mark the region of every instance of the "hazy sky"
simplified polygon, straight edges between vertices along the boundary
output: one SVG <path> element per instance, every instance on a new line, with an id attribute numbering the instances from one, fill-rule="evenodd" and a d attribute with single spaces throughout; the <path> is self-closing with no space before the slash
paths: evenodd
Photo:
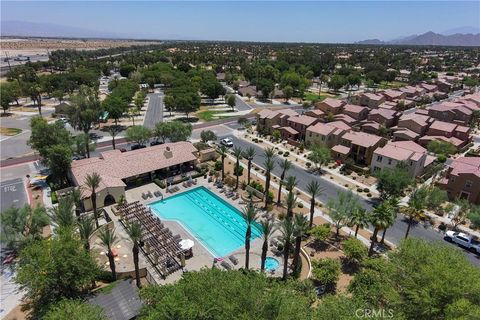
<path id="1" fill-rule="evenodd" d="M 129 37 L 152 37 L 168 39 L 243 40 L 262 41 L 337 42 L 348 42 L 372 38 L 387 40 L 402 36 L 429 31 L 440 32 L 459 27 L 469 26 L 480 27 L 480 1 L 385 1 L 310 1 L 304 2 L 282 1 L 218 1 L 214 2 L 200 1 L 189 2 L 185 1 L 174 2 L 158 1 L 137 2 L 127 1 L 116 2 L 110 1 L 55 1 L 51 2 L 37 1 L 1 1 L 1 19 L 55 24 L 113 33 Z"/>

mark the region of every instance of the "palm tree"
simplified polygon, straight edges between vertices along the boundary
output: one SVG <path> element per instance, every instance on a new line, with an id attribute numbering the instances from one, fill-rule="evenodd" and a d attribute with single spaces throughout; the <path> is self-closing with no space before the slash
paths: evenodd
<path id="1" fill-rule="evenodd" d="M 292 221 L 293 220 L 288 218 L 283 220 L 281 227 L 281 234 L 282 232 L 281 240 L 283 244 L 283 256 L 284 260 L 283 273 L 282 279 L 286 281 L 288 274 L 287 275 L 288 268 L 288 258 L 290 250 L 291 244 L 293 240 L 294 225 L 293 225 Z"/>
<path id="2" fill-rule="evenodd" d="M 293 192 L 293 190 L 297 185 L 297 183 L 296 176 L 288 176 L 285 181 L 285 186 L 287 191 L 292 192 Z"/>
<path id="3" fill-rule="evenodd" d="M 398 198 L 394 197 L 387 200 L 389 201 L 392 208 L 392 214 L 390 222 L 383 230 L 381 241 L 381 243 L 384 243 L 384 241 L 387 229 L 394 224 L 395 221 L 397 216 L 397 213 L 399 209 L 399 202 Z"/>
<path id="4" fill-rule="evenodd" d="M 263 235 L 262 233 L 263 241 L 262 251 L 261 258 L 261 271 L 263 272 L 265 268 L 265 263 L 267 255 L 268 248 L 268 244 L 270 237 L 275 230 L 275 225 L 273 221 L 268 219 L 265 220 L 260 222 L 260 223 L 262 227 Z"/>
<path id="5" fill-rule="evenodd" d="M 223 144 L 218 150 L 218 151 L 221 156 L 222 168 L 222 181 L 224 181 L 225 177 L 224 165 L 225 159 L 227 155 L 227 149 Z"/>
<path id="6" fill-rule="evenodd" d="M 353 227 L 354 224 L 356 226 L 355 231 L 355 238 L 357 238 L 359 228 L 364 228 L 368 226 L 369 222 L 368 214 L 366 210 L 362 208 L 356 208 L 352 213 L 350 223 Z"/>
<path id="7" fill-rule="evenodd" d="M 80 236 L 80 237 L 84 242 L 84 246 L 87 251 L 91 250 L 90 249 L 90 245 L 89 240 L 91 236 L 95 230 L 94 222 L 92 217 L 86 216 L 87 217 L 80 218 L 77 223 L 78 228 Z"/>
<path id="8" fill-rule="evenodd" d="M 73 201 L 71 197 L 66 197 L 60 199 L 57 206 L 49 209 L 49 215 L 52 223 L 58 228 L 66 228 L 74 226 L 76 222 L 75 217 L 73 211 Z"/>
<path id="9" fill-rule="evenodd" d="M 82 210 L 82 194 L 80 186 L 79 188 L 77 188 L 73 189 L 69 196 L 72 200 L 75 207 L 75 212 L 77 216 L 80 216 L 80 214 Z"/>
<path id="10" fill-rule="evenodd" d="M 140 223 L 138 222 L 134 222 L 130 224 L 128 224 L 126 229 L 127 233 L 131 239 L 133 244 L 132 252 L 135 269 L 135 273 L 137 285 L 138 288 L 141 288 L 141 286 L 139 268 L 139 244 L 142 238 L 142 227 Z"/>
<path id="11" fill-rule="evenodd" d="M 297 203 L 297 198 L 294 193 L 293 190 L 288 192 L 286 203 L 287 205 L 287 218 L 290 219 L 293 217 L 293 210 L 295 206 Z"/>
<path id="12" fill-rule="evenodd" d="M 244 152 L 243 157 L 248 161 L 247 184 L 248 185 L 250 184 L 251 170 L 251 168 L 252 162 L 256 154 L 256 152 L 254 148 L 252 147 L 248 147 Z"/>
<path id="13" fill-rule="evenodd" d="M 235 167 L 236 183 L 235 188 L 237 191 L 239 184 L 240 166 L 240 160 L 242 157 L 242 150 L 240 147 L 236 147 L 233 149 L 233 153 L 236 159 L 236 163 Z"/>
<path id="14" fill-rule="evenodd" d="M 91 198 L 93 211 L 97 229 L 99 225 L 97 213 L 96 194 L 96 190 L 99 186 L 102 180 L 102 179 L 98 173 L 94 172 L 91 174 L 86 175 L 85 184 L 91 191 Z"/>
<path id="15" fill-rule="evenodd" d="M 411 227 L 414 223 L 419 221 L 425 217 L 425 215 L 423 211 L 424 207 L 424 201 L 416 188 L 411 194 L 408 203 L 408 207 L 402 207 L 401 211 L 408 219 L 407 225 L 408 223 L 407 229 L 405 235 L 405 239 L 408 237 Z"/>
<path id="16" fill-rule="evenodd" d="M 114 150 L 116 147 L 115 142 L 115 138 L 118 134 L 120 131 L 118 127 L 118 126 L 114 125 L 116 126 L 110 126 L 108 129 L 108 131 L 110 135 L 112 138 L 112 146 Z"/>
<path id="17" fill-rule="evenodd" d="M 114 229 L 112 230 L 106 227 L 100 231 L 98 236 L 102 243 L 107 249 L 107 254 L 106 254 L 109 260 L 109 263 L 112 274 L 112 280 L 116 282 L 116 272 L 114 256 L 112 251 L 112 247 L 113 247 L 117 240 Z"/>
<path id="18" fill-rule="evenodd" d="M 280 167 L 282 170 L 282 174 L 281 172 L 279 187 L 278 194 L 277 205 L 279 205 L 281 201 L 281 193 L 283 182 L 285 178 L 286 173 L 290 170 L 292 166 L 292 162 L 287 159 L 283 159 L 285 160 L 279 162 Z"/>
<path id="19" fill-rule="evenodd" d="M 295 245 L 293 263 L 293 269 L 295 273 L 297 270 L 300 257 L 301 242 L 303 237 L 307 232 L 309 229 L 309 223 L 307 218 L 301 214 L 296 214 L 294 220 L 294 230 L 293 234 L 295 238 Z"/>
<path id="20" fill-rule="evenodd" d="M 265 194 L 265 209 L 266 209 L 269 202 L 269 192 L 271 176 L 271 173 L 275 167 L 275 162 L 274 160 L 275 156 L 275 152 L 273 148 L 266 148 L 264 152 L 265 161 L 264 162 L 264 166 L 266 170 Z"/>
<path id="21" fill-rule="evenodd" d="M 310 195 L 311 196 L 310 203 L 310 216 L 309 227 L 312 228 L 313 224 L 313 220 L 314 214 L 316 197 L 322 194 L 324 190 L 324 188 L 322 188 L 317 180 L 311 180 L 307 186 L 307 191 Z"/>
<path id="22" fill-rule="evenodd" d="M 252 224 L 256 221 L 258 212 L 256 208 L 251 201 L 243 210 L 243 214 L 247 224 L 247 227 L 245 237 L 245 249 L 246 253 L 245 264 L 245 269 L 249 270 L 249 254 L 250 250 L 251 230 Z"/>
<path id="23" fill-rule="evenodd" d="M 378 231 L 383 230 L 389 226 L 391 222 L 392 214 L 393 209 L 389 201 L 384 201 L 378 205 L 373 211 L 370 219 L 370 223 L 374 226 L 374 230 L 373 234 L 371 238 L 371 245 L 368 254 L 370 257 L 373 253 L 374 246 L 378 239 L 377 240 Z"/>

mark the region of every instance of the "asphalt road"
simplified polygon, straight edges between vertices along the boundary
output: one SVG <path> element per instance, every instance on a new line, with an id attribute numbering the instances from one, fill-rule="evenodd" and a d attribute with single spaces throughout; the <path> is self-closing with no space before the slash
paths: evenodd
<path id="1" fill-rule="evenodd" d="M 296 176 L 298 184 L 297 187 L 305 193 L 307 184 L 312 180 L 317 180 L 324 189 L 323 193 L 316 198 L 324 203 L 330 198 L 335 198 L 338 191 L 345 191 L 346 189 L 318 175 L 314 175 L 309 172 L 294 164 L 287 174 Z M 399 214 L 394 225 L 387 230 L 385 239 L 397 245 L 403 240 L 407 228 L 407 224 L 403 216 Z M 443 241 L 443 235 L 431 228 L 426 228 L 423 224 L 419 224 L 411 228 L 409 236 L 422 238 L 431 241 Z M 238 146 L 244 149 L 251 147 L 255 148 L 256 154 L 253 161 L 256 165 L 263 167 L 264 155 L 264 149 L 253 143 L 248 142 L 242 139 L 239 139 L 231 135 L 226 135 L 218 137 L 219 140 L 229 136 L 233 141 L 234 146 Z M 375 203 L 378 203 L 378 199 L 368 200 L 362 197 L 357 196 L 363 207 L 369 211 L 373 210 Z M 463 251 L 468 259 L 475 265 L 480 266 L 480 256 L 474 254 L 470 252 L 456 247 Z M 278 177 L 281 175 L 281 169 L 278 164 L 272 173 Z"/>
<path id="2" fill-rule="evenodd" d="M 253 108 L 248 104 L 237 94 L 235 94 L 236 108 L 239 111 L 243 111 L 250 110 Z"/>
<path id="3" fill-rule="evenodd" d="M 28 202 L 28 200 L 23 181 L 20 177 L 16 179 L 14 179 L 0 182 L 0 190 L 1 188 L 0 195 L 1 200 L 0 203 L 0 212 L 3 212 L 4 210 L 13 206 L 20 208 Z"/>
<path id="4" fill-rule="evenodd" d="M 164 97 L 163 93 L 154 93 L 149 95 L 149 99 L 148 108 L 145 117 L 144 123 L 143 125 L 148 128 L 153 129 L 156 123 L 163 121 L 163 97 Z"/>

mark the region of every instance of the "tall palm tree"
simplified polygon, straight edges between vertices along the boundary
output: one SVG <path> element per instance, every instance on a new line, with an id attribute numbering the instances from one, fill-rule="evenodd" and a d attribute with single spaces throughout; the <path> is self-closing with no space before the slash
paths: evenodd
<path id="1" fill-rule="evenodd" d="M 141 286 L 139 268 L 139 244 L 142 238 L 142 227 L 140 223 L 138 222 L 134 222 L 130 224 L 128 224 L 126 229 L 127 233 L 131 239 L 133 244 L 132 252 L 133 256 L 134 265 L 135 269 L 135 273 L 137 285 L 138 288 L 141 288 Z"/>
<path id="2" fill-rule="evenodd" d="M 247 181 L 248 186 L 250 183 L 251 172 L 251 168 L 252 162 L 256 154 L 256 152 L 254 148 L 252 147 L 248 147 L 244 152 L 243 156 L 248 162 Z"/>
<path id="3" fill-rule="evenodd" d="M 389 201 L 392 208 L 391 214 L 392 214 L 390 222 L 383 230 L 381 241 L 381 243 L 384 243 L 384 241 L 387 229 L 393 225 L 396 219 L 398 211 L 399 211 L 399 202 L 398 198 L 394 197 L 387 200 Z"/>
<path id="4" fill-rule="evenodd" d="M 265 193 L 265 209 L 266 209 L 269 202 L 269 193 L 271 176 L 271 172 L 274 170 L 275 166 L 275 150 L 272 148 L 266 148 L 264 152 L 265 162 L 264 160 L 264 165 L 266 172 Z"/>
<path id="5" fill-rule="evenodd" d="M 286 202 L 287 206 L 287 218 L 290 219 L 293 217 L 293 210 L 295 206 L 297 203 L 297 198 L 294 193 L 292 189 L 289 193 L 288 193 Z"/>
<path id="6" fill-rule="evenodd" d="M 87 216 L 80 218 L 77 222 L 78 229 L 79 231 L 80 237 L 84 242 L 84 246 L 87 251 L 91 250 L 90 249 L 90 245 L 89 240 L 95 229 L 93 218 L 89 216 Z"/>
<path id="7" fill-rule="evenodd" d="M 354 224 L 356 226 L 355 231 L 355 238 L 357 238 L 359 228 L 363 228 L 367 227 L 369 223 L 369 219 L 367 211 L 365 209 L 358 207 L 352 213 L 350 223 L 353 227 Z"/>
<path id="8" fill-rule="evenodd" d="M 249 270 L 249 256 L 250 248 L 251 232 L 252 224 L 256 221 L 258 212 L 256 208 L 251 201 L 243 210 L 243 214 L 247 224 L 247 227 L 245 237 L 245 250 L 246 254 L 245 261 L 245 269 Z"/>
<path id="9" fill-rule="evenodd" d="M 275 225 L 273 221 L 269 219 L 260 222 L 260 223 L 262 227 L 263 234 L 262 232 L 263 241 L 261 257 L 261 271 L 263 272 L 265 268 L 265 263 L 267 255 L 268 248 L 268 244 L 270 237 L 273 233 L 275 230 Z"/>
<path id="10" fill-rule="evenodd" d="M 225 178 L 225 174 L 224 165 L 225 159 L 227 155 L 227 148 L 223 145 L 222 144 L 218 150 L 218 151 L 221 156 L 222 168 L 222 180 L 223 182 Z"/>
<path id="11" fill-rule="evenodd" d="M 408 220 L 407 225 L 407 229 L 405 235 L 405 239 L 408 237 L 411 227 L 414 223 L 419 221 L 425 217 L 424 210 L 423 212 L 424 206 L 424 199 L 422 199 L 420 194 L 416 188 L 411 194 L 408 202 L 408 206 L 401 209 L 401 212 L 406 216 Z"/>
<path id="12" fill-rule="evenodd" d="M 309 223 L 307 218 L 301 214 L 296 214 L 294 220 L 294 230 L 293 235 L 295 238 L 295 245 L 293 263 L 293 268 L 294 272 L 296 272 L 298 267 L 300 256 L 301 242 L 303 237 L 307 232 L 309 229 Z"/>
<path id="13" fill-rule="evenodd" d="M 292 241 L 293 241 L 293 237 L 294 227 L 292 220 L 287 218 L 288 219 L 284 219 L 281 225 L 281 234 L 282 232 L 281 240 L 283 244 L 283 257 L 284 261 L 283 270 L 283 274 L 282 279 L 286 281 L 288 274 L 288 259 Z"/>
<path id="14" fill-rule="evenodd" d="M 292 192 L 293 192 L 293 190 L 297 185 L 297 183 L 296 176 L 288 176 L 285 181 L 285 186 L 287 191 Z"/>
<path id="15" fill-rule="evenodd" d="M 104 229 L 100 230 L 99 234 L 99 238 L 104 246 L 107 248 L 107 254 L 106 254 L 109 260 L 109 263 L 112 274 L 112 280 L 115 281 L 116 279 L 116 269 L 114 257 L 112 250 L 112 248 L 116 242 L 117 240 L 114 229 L 112 230 L 106 227 Z"/>
<path id="16" fill-rule="evenodd" d="M 236 159 L 235 171 L 236 181 L 235 189 L 237 190 L 239 185 L 239 181 L 240 165 L 240 160 L 242 157 L 242 149 L 239 147 L 234 147 L 233 152 L 234 155 Z"/>
<path id="17" fill-rule="evenodd" d="M 110 135 L 112 138 L 112 145 L 113 149 L 116 149 L 115 141 L 115 137 L 117 136 L 120 131 L 118 127 L 118 126 L 114 125 L 116 126 L 110 126 L 108 129 L 108 131 Z"/>
<path id="18" fill-rule="evenodd" d="M 71 197 L 65 197 L 60 199 L 57 206 L 49 209 L 49 215 L 52 223 L 58 228 L 68 228 L 74 226 L 76 223 L 76 221 L 73 209 L 74 205 L 73 206 L 73 201 Z"/>
<path id="19" fill-rule="evenodd" d="M 85 184 L 91 191 L 91 198 L 93 211 L 97 229 L 99 226 L 97 212 L 96 194 L 96 190 L 99 186 L 102 180 L 102 179 L 98 173 L 94 172 L 91 174 L 86 175 Z"/>
<path id="20" fill-rule="evenodd" d="M 72 200 L 75 207 L 75 212 L 77 216 L 80 216 L 80 214 L 82 210 L 82 196 L 81 187 L 79 187 L 74 189 L 73 189 L 69 196 L 70 196 Z"/>
<path id="21" fill-rule="evenodd" d="M 280 178 L 279 188 L 278 192 L 277 205 L 279 205 L 281 201 L 281 195 L 282 185 L 283 185 L 286 173 L 290 170 L 292 166 L 292 162 L 285 158 L 284 160 L 279 162 L 280 167 L 282 170 L 282 172 Z"/>
<path id="22" fill-rule="evenodd" d="M 373 211 L 370 218 L 370 223 L 374 226 L 374 230 L 373 234 L 371 238 L 371 243 L 368 254 L 370 257 L 373 253 L 374 246 L 378 239 L 377 240 L 378 231 L 383 230 L 389 226 L 391 222 L 392 214 L 393 209 L 389 201 L 384 201 L 378 205 Z"/>
<path id="23" fill-rule="evenodd" d="M 309 227 L 311 228 L 313 225 L 313 221 L 315 206 L 316 197 L 322 194 L 324 190 L 324 188 L 322 188 L 317 180 L 312 180 L 308 183 L 307 187 L 307 191 L 310 195 L 311 196 L 310 203 L 310 212 Z"/>

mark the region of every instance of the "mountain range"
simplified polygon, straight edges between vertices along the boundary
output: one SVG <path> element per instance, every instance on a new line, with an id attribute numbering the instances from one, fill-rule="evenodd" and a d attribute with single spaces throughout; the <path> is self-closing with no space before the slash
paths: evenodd
<path id="1" fill-rule="evenodd" d="M 431 31 L 418 35 L 413 35 L 406 37 L 399 38 L 388 41 L 384 41 L 377 39 L 370 39 L 357 42 L 355 44 L 376 45 L 416 45 L 439 46 L 480 46 L 480 33 L 469 33 L 465 34 L 461 33 L 450 33 L 456 29 L 452 29 L 444 34 L 436 33 Z M 464 28 L 458 28 L 458 31 L 467 29 Z M 475 29 L 469 29 L 473 31 Z"/>

